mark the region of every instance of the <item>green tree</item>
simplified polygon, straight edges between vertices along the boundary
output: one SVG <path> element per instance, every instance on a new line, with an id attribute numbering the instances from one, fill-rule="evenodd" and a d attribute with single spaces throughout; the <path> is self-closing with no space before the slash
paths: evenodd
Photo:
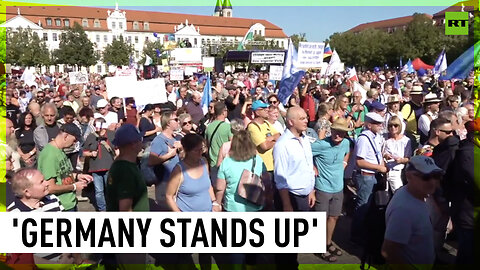
<path id="1" fill-rule="evenodd" d="M 307 42 L 306 34 L 304 33 L 297 33 L 299 34 L 294 34 L 290 36 L 290 38 L 296 49 L 298 50 L 299 41 L 300 42 Z"/>
<path id="2" fill-rule="evenodd" d="M 9 49 L 5 52 L 6 62 L 14 65 L 25 66 L 35 66 L 50 65 L 50 53 L 44 41 L 39 38 L 38 34 L 29 29 L 18 28 L 14 31 L 9 29 L 6 34 L 6 45 Z"/>
<path id="3" fill-rule="evenodd" d="M 161 65 L 162 63 L 162 59 L 166 59 L 167 55 L 164 53 L 164 49 L 162 44 L 161 43 L 160 39 L 157 39 L 157 40 L 153 42 L 151 41 L 147 41 L 144 46 L 143 51 L 143 56 L 141 60 L 140 59 L 139 64 L 144 64 L 146 60 L 146 55 L 148 55 L 152 60 L 152 64 L 157 65 Z M 157 55 L 157 51 L 158 49 L 158 53 Z"/>
<path id="4" fill-rule="evenodd" d="M 124 40 L 123 35 L 118 38 L 114 38 L 111 44 L 108 44 L 105 48 L 103 52 L 103 63 L 109 63 L 116 66 L 128 65 L 131 54 L 132 56 L 133 49 L 131 45 Z"/>
<path id="5" fill-rule="evenodd" d="M 65 28 L 64 30 L 65 32 L 60 35 L 60 39 L 59 48 L 53 52 L 53 58 L 56 64 L 65 64 L 69 65 L 82 67 L 83 66 L 87 67 L 93 65 L 97 63 L 98 58 L 94 51 L 94 47 L 93 43 L 89 40 L 83 28 L 76 21 L 72 28 Z"/>

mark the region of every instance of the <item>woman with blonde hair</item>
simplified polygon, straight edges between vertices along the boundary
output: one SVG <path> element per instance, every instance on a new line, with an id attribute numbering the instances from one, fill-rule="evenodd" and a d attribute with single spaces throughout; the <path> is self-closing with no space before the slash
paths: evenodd
<path id="1" fill-rule="evenodd" d="M 233 119 L 230 123 L 231 127 L 232 137 L 229 141 L 224 143 L 221 147 L 218 154 L 217 167 L 220 167 L 221 164 L 224 159 L 229 156 L 230 148 L 231 150 L 231 143 L 233 136 L 242 130 L 245 130 L 245 127 L 243 123 L 238 119 Z"/>
<path id="2" fill-rule="evenodd" d="M 402 171 L 412 155 L 412 151 L 411 142 L 409 138 L 401 133 L 402 129 L 402 123 L 401 119 L 397 116 L 392 116 L 388 122 L 387 126 L 388 132 L 388 137 L 384 144 L 382 153 L 386 161 L 386 165 L 389 170 L 387 174 L 387 181 L 391 190 L 394 194 L 403 184 L 401 176 L 402 175 Z"/>

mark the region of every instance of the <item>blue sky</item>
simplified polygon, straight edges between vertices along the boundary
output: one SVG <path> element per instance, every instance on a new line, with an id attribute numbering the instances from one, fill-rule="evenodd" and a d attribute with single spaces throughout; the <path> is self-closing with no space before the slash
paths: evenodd
<path id="1" fill-rule="evenodd" d="M 362 23 L 411 15 L 415 12 L 433 14 L 447 7 L 446 6 L 408 7 L 324 7 L 317 6 L 299 7 L 276 7 L 272 6 L 264 7 L 260 6 L 250 7 L 237 6 L 236 8 L 233 2 L 233 17 L 247 18 L 264 19 L 282 28 L 288 36 L 293 34 L 302 32 L 306 33 L 308 41 L 323 41 L 335 32 L 342 32 Z M 212 15 L 214 8 L 213 3 L 212 6 L 203 6 L 189 7 L 159 6 L 149 7 L 145 6 L 135 7 L 122 7 L 125 9 L 133 9 L 190 14 L 205 15 Z M 122 9 L 121 4 L 118 8 Z"/>

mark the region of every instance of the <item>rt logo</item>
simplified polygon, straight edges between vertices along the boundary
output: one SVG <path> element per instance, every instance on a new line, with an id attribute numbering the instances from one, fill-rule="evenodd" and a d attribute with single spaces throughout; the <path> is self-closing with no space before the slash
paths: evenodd
<path id="1" fill-rule="evenodd" d="M 445 35 L 468 35 L 468 30 L 469 17 L 468 12 L 446 12 L 445 15 Z"/>

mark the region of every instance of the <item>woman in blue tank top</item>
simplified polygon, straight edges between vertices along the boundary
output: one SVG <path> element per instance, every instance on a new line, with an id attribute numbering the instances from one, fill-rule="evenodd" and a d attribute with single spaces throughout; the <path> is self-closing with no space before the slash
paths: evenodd
<path id="1" fill-rule="evenodd" d="M 196 134 L 187 134 L 180 140 L 185 153 L 185 158 L 177 164 L 172 173 L 166 191 L 166 201 L 171 210 L 177 212 L 198 212 L 221 211 L 220 205 L 216 202 L 213 187 L 212 188 L 206 161 L 201 157 L 205 150 L 203 138 Z"/>

